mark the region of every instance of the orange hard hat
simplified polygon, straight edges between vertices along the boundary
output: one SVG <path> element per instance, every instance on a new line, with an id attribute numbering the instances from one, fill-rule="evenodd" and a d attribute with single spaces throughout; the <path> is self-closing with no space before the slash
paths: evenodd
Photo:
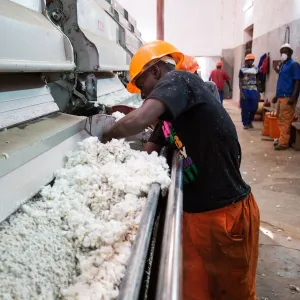
<path id="1" fill-rule="evenodd" d="M 255 56 L 252 54 L 248 54 L 247 56 L 246 54 L 245 61 L 250 60 L 255 60 Z"/>
<path id="2" fill-rule="evenodd" d="M 222 67 L 223 66 L 223 62 L 221 61 L 217 61 L 216 66 L 218 67 Z"/>
<path id="3" fill-rule="evenodd" d="M 135 82 L 138 76 L 142 74 L 146 70 L 157 61 L 166 56 L 171 56 L 174 60 L 176 64 L 176 69 L 180 69 L 179 68 L 183 61 L 184 57 L 182 53 L 178 51 L 176 47 L 164 41 L 157 40 L 152 42 L 147 43 L 140 47 L 134 55 L 130 63 L 129 71 L 130 81 L 127 86 L 127 90 L 132 93 L 140 93 L 140 90 L 136 87 Z"/>
<path id="4" fill-rule="evenodd" d="M 180 70 L 187 71 L 192 73 L 196 73 L 195 72 L 199 67 L 198 63 L 195 57 L 186 55 L 185 54 L 183 62 L 180 67 Z"/>

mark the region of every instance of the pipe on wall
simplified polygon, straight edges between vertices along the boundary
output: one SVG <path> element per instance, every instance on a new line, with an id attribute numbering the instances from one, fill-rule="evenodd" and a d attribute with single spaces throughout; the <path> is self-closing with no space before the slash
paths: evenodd
<path id="1" fill-rule="evenodd" d="M 164 0 L 157 0 L 157 40 L 164 40 Z"/>

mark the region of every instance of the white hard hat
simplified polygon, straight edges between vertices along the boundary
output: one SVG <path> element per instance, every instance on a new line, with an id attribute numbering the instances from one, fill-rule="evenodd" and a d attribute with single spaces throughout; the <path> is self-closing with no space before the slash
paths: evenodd
<path id="1" fill-rule="evenodd" d="M 282 45 L 280 49 L 280 50 L 284 48 L 288 48 L 292 50 L 293 50 L 290 44 L 288 43 L 286 43 Z"/>

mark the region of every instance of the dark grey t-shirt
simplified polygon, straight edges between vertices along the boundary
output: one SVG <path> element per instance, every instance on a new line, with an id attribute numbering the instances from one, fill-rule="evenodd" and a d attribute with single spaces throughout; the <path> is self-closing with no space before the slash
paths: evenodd
<path id="1" fill-rule="evenodd" d="M 219 102 L 221 102 L 220 99 L 219 93 L 217 87 L 215 83 L 211 81 L 208 81 L 204 83 L 206 84 L 208 88 Z"/>
<path id="2" fill-rule="evenodd" d="M 160 80 L 147 99 L 156 99 L 164 103 L 167 108 L 166 112 L 161 116 L 158 125 L 162 128 L 157 127 L 149 141 L 159 144 L 166 140 L 181 152 L 184 159 L 184 168 L 183 172 L 184 184 L 184 212 L 197 213 L 221 208 L 246 197 L 250 192 L 250 188 L 243 180 L 239 171 L 241 156 L 241 151 L 235 127 L 229 115 L 220 103 L 211 92 L 201 78 L 193 74 L 182 71 L 171 71 Z"/>

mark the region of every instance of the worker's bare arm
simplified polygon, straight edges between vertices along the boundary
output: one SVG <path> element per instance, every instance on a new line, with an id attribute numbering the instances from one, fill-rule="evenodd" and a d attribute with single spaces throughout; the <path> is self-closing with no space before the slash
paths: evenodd
<path id="1" fill-rule="evenodd" d="M 232 91 L 232 88 L 229 80 L 226 80 L 227 86 L 228 84 L 229 91 Z"/>
<path id="2" fill-rule="evenodd" d="M 149 154 L 155 151 L 159 153 L 159 151 L 160 151 L 162 147 L 161 146 L 151 142 L 147 142 L 144 146 L 144 151 L 145 151 Z"/>
<path id="3" fill-rule="evenodd" d="M 260 90 L 259 83 L 259 75 L 257 72 L 256 79 L 256 85 L 258 92 Z"/>
<path id="4" fill-rule="evenodd" d="M 245 99 L 245 96 L 242 89 L 242 80 L 240 77 L 239 81 L 240 95 L 240 97 L 242 100 Z"/>
<path id="5" fill-rule="evenodd" d="M 291 97 L 290 98 L 288 103 L 291 105 L 293 105 L 297 103 L 298 99 L 298 93 L 300 86 L 300 80 L 295 80 L 294 83 L 294 89 Z"/>
<path id="6" fill-rule="evenodd" d="M 280 71 L 280 66 L 281 64 L 277 65 L 273 65 L 273 68 L 278 75 Z"/>
<path id="7" fill-rule="evenodd" d="M 102 140 L 105 141 L 109 140 L 113 138 L 123 138 L 134 135 L 139 133 L 152 124 L 165 112 L 166 108 L 164 104 L 160 101 L 155 99 L 147 99 L 141 107 L 131 112 L 124 117 L 119 121 L 107 132 L 103 134 Z"/>

